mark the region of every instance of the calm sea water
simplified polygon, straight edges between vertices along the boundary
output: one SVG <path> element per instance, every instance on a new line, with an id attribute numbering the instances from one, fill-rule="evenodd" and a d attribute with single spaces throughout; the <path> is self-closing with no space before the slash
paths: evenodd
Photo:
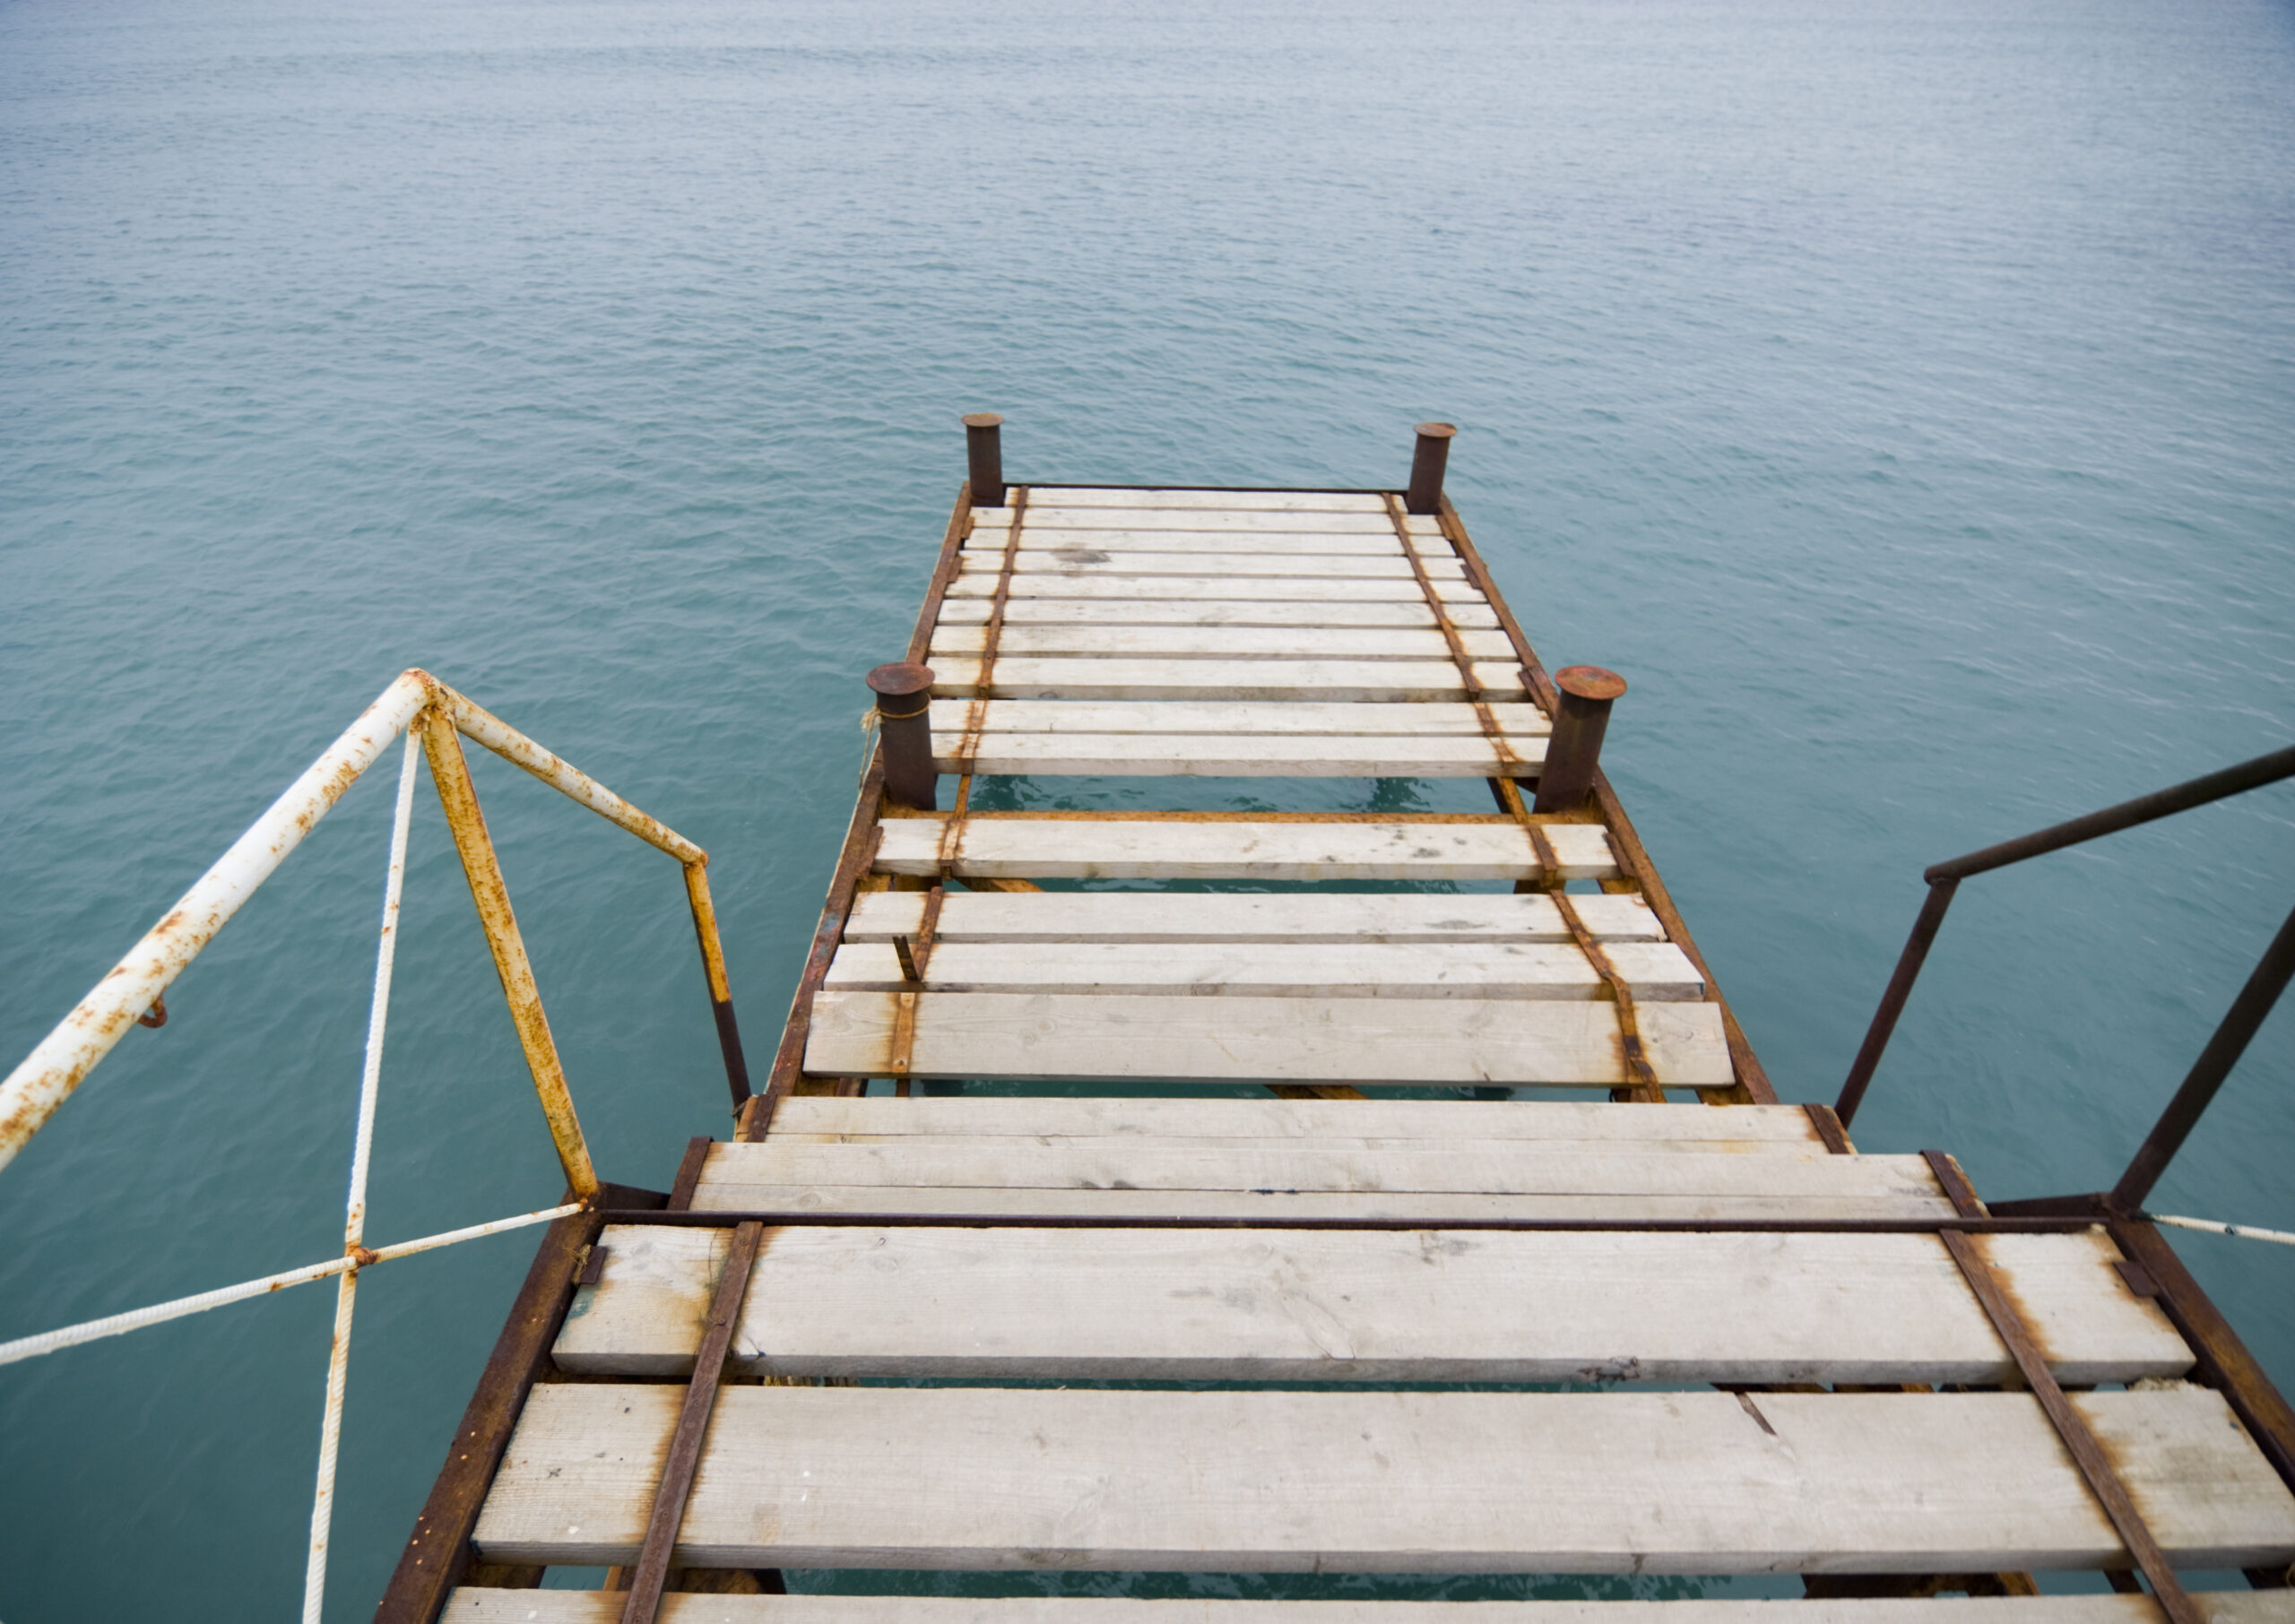
<path id="1" fill-rule="evenodd" d="M 394 672 L 422 663 L 707 845 L 752 1049 L 769 1048 L 850 803 L 862 669 L 900 651 L 961 467 L 960 411 L 1002 409 L 1015 478 L 1318 484 L 1399 481 L 1415 419 L 1458 421 L 1451 489 L 1548 663 L 1598 661 L 1629 675 L 1608 759 L 1684 910 L 1788 1098 L 1832 1096 L 1936 859 L 2286 743 L 2295 697 L 2295 12 L 2250 0 L 1368 4 L 368 4 L 8 0 L 0 30 L 0 1058 L 12 1064 Z M 0 1184 L 0 1338 L 328 1256 L 337 1239 L 390 789 L 361 786 L 173 991 L 166 1031 L 133 1033 Z M 1867 1149 L 1950 1145 L 1996 1196 L 2092 1188 L 2114 1176 L 2295 896 L 2295 790 L 2285 786 L 1967 888 L 1858 1131 Z M 297 1595 L 332 1296 L 309 1290 L 0 1371 L 0 1617 L 280 1617 Z M 497 764 L 475 766 L 591 1137 L 608 1177 L 663 1184 L 688 1134 L 723 1130 L 722 1084 L 674 867 Z M 369 1234 L 413 1235 L 550 1202 L 556 1170 L 434 803 L 419 813 Z M 361 1292 L 329 1617 L 367 1615 L 532 1251 L 522 1237 L 377 1270 Z M 2157 1196 L 2161 1208 L 2295 1228 L 2295 1024 L 2280 1013 Z M 2197 1237 L 2178 1244 L 2283 1384 L 2295 1383 L 2295 1253 Z M 1336 806 L 1434 793 L 1324 785 Z"/>

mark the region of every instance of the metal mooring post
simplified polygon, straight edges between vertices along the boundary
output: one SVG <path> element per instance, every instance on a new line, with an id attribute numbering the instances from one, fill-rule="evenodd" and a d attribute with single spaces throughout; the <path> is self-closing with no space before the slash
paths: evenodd
<path id="1" fill-rule="evenodd" d="M 1442 421 L 1417 424 L 1416 446 L 1411 474 L 1405 499 L 1405 509 L 1412 514 L 1429 515 L 1439 513 L 1450 442 L 1457 432 L 1455 426 Z"/>
<path id="2" fill-rule="evenodd" d="M 966 429 L 971 499 L 974 506 L 999 507 L 1006 505 L 1006 488 L 1001 471 L 1000 453 L 1000 426 L 1005 419 L 996 413 L 975 413 L 964 416 L 961 420 Z"/>
<path id="3" fill-rule="evenodd" d="M 1560 694 L 1532 811 L 1544 814 L 1568 811 L 1579 807 L 1590 793 L 1612 704 L 1628 687 L 1624 678 L 1603 668 L 1584 665 L 1563 668 L 1554 676 Z"/>
<path id="4" fill-rule="evenodd" d="M 928 707 L 934 674 L 930 667 L 913 663 L 891 663 L 871 669 L 866 679 L 874 697 L 885 764 L 885 792 L 889 798 L 919 810 L 935 810 L 937 774 L 933 761 Z"/>

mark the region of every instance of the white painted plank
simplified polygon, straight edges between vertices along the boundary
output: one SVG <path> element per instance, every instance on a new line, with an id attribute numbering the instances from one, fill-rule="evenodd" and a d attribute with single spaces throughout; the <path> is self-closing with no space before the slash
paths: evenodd
<path id="1" fill-rule="evenodd" d="M 1931 1223 L 1953 1215 L 1949 1201 L 1937 1197 L 1514 1195 L 1419 1192 L 1159 1191 L 819 1185 L 705 1185 L 695 1210 L 787 1214 L 870 1222 L 889 1216 L 931 1219 L 957 1226 L 1044 1217 L 1081 1218 L 1097 1225 L 1115 1217 L 1223 1228 L 1239 1223 L 1280 1228 L 1337 1221 L 1354 1228 L 1373 1222 L 1419 1230 L 1489 1222 L 1536 1222 L 1581 1229 L 1611 1223 L 1748 1222 L 1840 1222 L 1873 1220 Z"/>
<path id="2" fill-rule="evenodd" d="M 1040 502 L 1032 497 L 1022 518 L 1023 530 L 1040 524 L 1047 528 L 1163 529 L 1227 531 L 1241 534 L 1310 531 L 1394 535 L 1394 522 L 1383 512 L 1330 510 L 1288 512 L 1233 508 L 1112 508 L 1091 505 L 1069 505 Z M 1405 521 L 1409 533 L 1439 536 L 1442 532 L 1437 518 L 1414 515 Z M 1009 525 L 1012 511 L 974 509 L 974 525 Z"/>
<path id="3" fill-rule="evenodd" d="M 1200 1139 L 1099 1147 L 1072 1140 L 1048 1145 L 1025 1140 L 900 1136 L 874 1139 L 714 1144 L 704 1174 L 709 1186 L 870 1187 L 913 1191 L 1015 1192 L 1019 1190 L 1330 1194 L 1736 1197 L 1927 1202 L 1944 1196 L 1927 1162 L 1919 1155 L 1832 1155 L 1822 1151 L 1748 1155 L 1717 1151 L 1652 1154 L 1628 1145 L 1597 1153 L 1559 1152 L 1540 1142 L 1410 1141 L 1359 1150 L 1347 1142 L 1246 1141 L 1241 1150 Z"/>
<path id="4" fill-rule="evenodd" d="M 1298 703 L 1076 702 L 992 701 L 976 717 L 982 730 L 993 733 L 1238 735 L 1447 736 L 1483 737 L 1484 724 L 1476 706 L 1467 704 L 1360 704 Z M 1549 720 L 1532 704 L 1498 704 L 1486 708 L 1504 736 L 1519 739 L 1541 739 L 1550 732 Z M 974 701 L 937 699 L 930 704 L 930 725 L 935 734 L 959 735 L 974 721 Z"/>
<path id="5" fill-rule="evenodd" d="M 1048 508 L 1092 507 L 1170 509 L 1216 509 L 1285 513 L 1328 511 L 1382 514 L 1388 511 L 1383 497 L 1374 493 L 1345 491 L 1284 491 L 1214 488 L 1030 487 L 1028 503 Z M 975 515 L 1009 513 L 1009 509 L 974 508 Z"/>
<path id="6" fill-rule="evenodd" d="M 1123 944 L 1104 942 L 1044 944 L 942 942 L 923 965 L 924 987 L 932 991 L 1055 993 L 1171 996 L 1589 999 L 1606 996 L 1606 986 L 1575 944 Z M 1638 1000 L 1693 1000 L 1703 997 L 1703 980 L 1674 943 L 1611 943 L 1605 951 Z M 835 955 L 824 984 L 841 990 L 909 991 L 893 945 L 848 942 Z"/>
<path id="7" fill-rule="evenodd" d="M 1580 1001 L 1027 995 L 925 992 L 915 996 L 911 1076 L 974 1078 L 1043 1078 L 1587 1086 L 1626 1084 L 1615 1004 Z M 812 1075 L 889 1076 L 896 1007 L 903 994 L 822 991 L 814 1003 L 803 1067 Z M 1654 1002 L 1637 1008 L 1637 1023 L 1650 1066 L 1661 1083 L 1676 1087 L 1727 1087 L 1734 1079 L 1716 1004 Z"/>
<path id="8" fill-rule="evenodd" d="M 1795 1382 L 2002 1384 L 2015 1369 L 1940 1240 L 1924 1234 L 1028 1230 L 787 1227 L 767 1236 L 732 1343 L 741 1373 L 992 1379 Z M 2109 1266 L 2119 1254 L 2100 1233 L 1980 1237 L 2064 1384 L 2086 1385 L 2184 1375 L 2194 1358 L 2156 1305 L 2133 1295 Z M 663 1378 L 688 1375 L 729 1231 L 653 1226 L 611 1226 L 601 1283 L 579 1291 L 553 1352 L 559 1366 L 576 1371 Z"/>
<path id="9" fill-rule="evenodd" d="M 2158 1624 L 2157 1607 L 2145 1596 L 2107 1594 L 2032 1597 L 1738 1600 L 1458 1602 L 1366 1601 L 1251 1601 L 1201 1597 L 1145 1600 L 1095 1596 L 972 1598 L 829 1594 L 751 1596 L 670 1593 L 662 1599 L 661 1624 Z M 464 1588 L 452 1591 L 443 1624 L 619 1624 L 627 1597 L 623 1593 Z M 2195 1592 L 2207 1624 L 2295 1624 L 2295 1591 Z"/>
<path id="10" fill-rule="evenodd" d="M 1206 1391 L 733 1386 L 722 1390 L 673 1561 L 710 1568 L 1093 1568 L 1167 1571 L 1479 1572 L 1996 1571 L 2125 1564 L 2121 1544 L 2033 1398 L 2023 1393 L 1885 1395 Z M 635 1559 L 683 1386 L 582 1383 L 535 1386 L 479 1519 L 475 1546 L 486 1561 L 595 1565 Z M 2112 1452 L 2141 1513 L 2170 1560 L 2190 1568 L 2260 1566 L 2295 1559 L 2295 1500 L 2210 1389 L 2074 1394 L 2070 1400 Z"/>
<path id="11" fill-rule="evenodd" d="M 1424 739 L 1219 735 L 1204 737 L 1122 734 L 985 734 L 972 740 L 972 753 L 963 753 L 965 734 L 935 735 L 932 747 L 936 770 L 943 773 L 1341 777 L 1537 777 L 1545 757 L 1546 739 L 1518 740 L 1503 752 L 1486 739 L 1450 737 Z"/>
<path id="12" fill-rule="evenodd" d="M 1446 661 L 1453 658 L 1448 641 L 1437 629 L 1054 626 L 1008 625 L 1000 629 L 999 656 L 1023 657 L 1275 659 Z M 926 661 L 977 657 L 985 650 L 986 626 L 936 627 Z M 1511 644 L 1503 631 L 1464 630 L 1457 634 L 1468 656 L 1479 661 L 1512 661 Z"/>
<path id="13" fill-rule="evenodd" d="M 999 656 L 988 687 L 990 698 L 1032 699 L 1389 703 L 1459 701 L 1466 690 L 1458 668 L 1452 661 L 1074 659 Z M 1521 703 L 1529 699 L 1520 666 L 1489 661 L 1472 667 L 1478 687 L 1494 702 Z M 934 661 L 934 697 L 971 697 L 979 687 L 980 661 L 956 656 Z"/>
<path id="14" fill-rule="evenodd" d="M 936 925 L 942 943 L 998 942 L 1454 943 L 1570 942 L 1572 938 L 1551 898 L 1543 894 L 1281 894 L 1131 892 L 1053 892 L 1007 894 L 948 891 Z M 895 935 L 916 936 L 922 928 L 925 902 L 922 893 L 888 891 L 858 896 L 843 936 L 845 943 L 889 942 Z M 1665 935 L 1653 911 L 1640 895 L 1581 894 L 1571 898 L 1586 928 L 1598 939 L 1612 942 L 1659 942 Z"/>
<path id="15" fill-rule="evenodd" d="M 1162 599 L 1191 601 L 1211 600 L 1316 602 L 1395 601 L 1424 604 L 1425 593 L 1413 578 L 1384 580 L 1320 576 L 1224 575 L 1207 573 L 1156 575 L 1095 571 L 1089 572 L 1017 572 L 1009 588 L 1009 596 L 1075 599 Z M 948 585 L 948 598 L 993 598 L 999 581 L 998 572 L 962 573 Z M 1475 587 L 1463 581 L 1436 579 L 1431 582 L 1437 598 L 1446 603 L 1484 604 L 1487 602 Z"/>
<path id="16" fill-rule="evenodd" d="M 1538 870 L 1528 834 L 1517 823 L 1256 821 L 970 816 L 950 835 L 947 814 L 886 819 L 874 867 L 878 872 L 933 876 L 946 860 L 955 875 L 1004 878 L 1345 880 L 1493 880 L 1536 877 Z M 1544 829 L 1565 879 L 1609 879 L 1619 872 L 1605 831 L 1593 824 L 1544 824 Z"/>
<path id="17" fill-rule="evenodd" d="M 1005 625 L 1370 626 L 1434 629 L 1436 620 L 1423 600 L 1316 602 L 1246 600 L 1079 600 L 1019 598 L 1008 600 L 1004 616 Z M 985 625 L 993 606 L 986 597 L 957 597 L 942 602 L 938 626 Z M 1498 626 L 1495 611 L 1488 604 L 1445 600 L 1447 615 L 1461 629 L 1486 629 Z"/>
<path id="18" fill-rule="evenodd" d="M 1057 549 L 1019 551 L 1014 565 L 1014 578 L 1093 579 L 1106 576 L 1167 575 L 1197 578 L 1348 578 L 1416 582 L 1408 559 L 1363 554 L 1335 554 L 1160 552 L 1064 548 Z M 966 551 L 960 556 L 957 580 L 996 579 L 1004 566 L 1001 553 Z M 1429 559 L 1425 566 L 1431 581 L 1462 582 L 1464 567 L 1456 560 Z"/>
<path id="19" fill-rule="evenodd" d="M 1224 554 L 1354 554 L 1402 560 L 1406 557 L 1399 537 L 1387 533 L 1309 531 L 1253 533 L 1241 538 L 1234 531 L 1154 529 L 1132 530 L 1044 528 L 1029 523 L 1020 529 L 1020 549 L 1025 553 L 1080 549 L 1112 551 L 1134 550 Z M 1000 558 L 1014 533 L 1008 528 L 976 529 L 963 545 L 967 554 Z M 1457 555 L 1442 537 L 1416 538 L 1424 557 L 1456 558 Z"/>
<path id="20" fill-rule="evenodd" d="M 1750 1141 L 1771 1142 L 1792 1154 L 1823 1148 L 1806 1113 L 1798 1106 L 1618 1104 L 1605 1101 L 1352 1101 L 1122 1096 L 933 1096 L 907 1099 L 792 1095 L 781 1101 L 773 1119 L 773 1133 L 846 1136 L 1019 1136 L 1042 1139 L 1341 1138 L 1611 1142 L 1625 1146 L 1708 1141 L 1740 1146 Z"/>

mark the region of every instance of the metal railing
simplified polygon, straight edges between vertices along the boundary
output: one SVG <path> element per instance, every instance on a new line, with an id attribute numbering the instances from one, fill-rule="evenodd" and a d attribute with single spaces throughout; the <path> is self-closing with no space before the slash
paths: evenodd
<path id="1" fill-rule="evenodd" d="M 2290 747 L 2202 777 L 1932 866 L 1923 875 L 1930 888 L 1833 1110 L 1844 1127 L 1853 1119 L 1962 880 L 2295 776 L 2295 747 Z M 2113 1212 L 2127 1214 L 2137 1211 L 2246 1049 L 2295 972 L 2295 912 L 2291 912 L 2117 1185 L 2103 1199 Z"/>
<path id="2" fill-rule="evenodd" d="M 706 874 L 707 853 L 420 669 L 405 671 L 254 824 L 0 1084 L 0 1169 L 9 1163 L 134 1024 L 164 1021 L 163 992 L 361 775 L 404 733 L 349 1184 L 342 1256 L 265 1277 L 1 1343 L 1 1365 L 333 1276 L 338 1292 L 307 1561 L 303 1617 L 310 1624 L 320 1619 L 357 1277 L 363 1267 L 579 1212 L 602 1193 L 460 741 L 467 737 L 680 862 L 735 1110 L 750 1095 Z M 427 758 L 569 1190 L 567 1204 L 377 1248 L 364 1244 L 366 1189 L 418 762 Z"/>

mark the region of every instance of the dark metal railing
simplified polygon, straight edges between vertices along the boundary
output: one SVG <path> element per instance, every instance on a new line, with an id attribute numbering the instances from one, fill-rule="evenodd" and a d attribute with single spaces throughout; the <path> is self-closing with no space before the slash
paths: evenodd
<path id="1" fill-rule="evenodd" d="M 2295 776 L 2295 745 L 2253 760 L 1930 867 L 1924 873 L 1929 890 L 1834 1108 L 1844 1126 L 1853 1120 L 1960 883 L 1964 878 L 2063 849 Z M 2122 1178 L 2105 1201 L 2121 1214 L 2136 1211 L 2230 1073 L 2295 972 L 2295 911 L 2291 913 Z"/>

